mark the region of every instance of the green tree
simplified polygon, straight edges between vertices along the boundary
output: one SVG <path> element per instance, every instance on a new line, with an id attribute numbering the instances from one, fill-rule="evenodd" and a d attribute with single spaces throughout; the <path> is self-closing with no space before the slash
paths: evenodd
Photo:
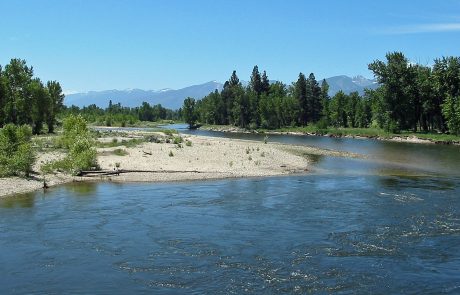
<path id="1" fill-rule="evenodd" d="M 195 109 L 195 99 L 189 97 L 184 100 L 184 101 L 182 110 L 184 119 L 187 124 L 189 124 L 189 128 L 193 128 L 196 124 L 197 116 Z"/>
<path id="2" fill-rule="evenodd" d="M 322 110 L 321 93 L 321 88 L 318 83 L 313 73 L 310 73 L 309 77 L 307 81 L 306 103 L 307 103 L 306 109 L 307 117 L 307 121 L 316 123 L 321 117 Z"/>
<path id="3" fill-rule="evenodd" d="M 2 128 L 5 123 L 5 112 L 4 112 L 7 99 L 7 81 L 6 77 L 3 72 L 2 66 L 0 64 L 0 128 Z"/>
<path id="4" fill-rule="evenodd" d="M 270 89 L 270 82 L 266 73 L 266 71 L 263 71 L 262 77 L 261 80 L 261 93 L 268 93 Z"/>
<path id="5" fill-rule="evenodd" d="M 258 95 L 260 95 L 262 92 L 262 81 L 261 76 L 258 69 L 258 65 L 254 66 L 250 79 L 249 85 L 250 89 L 256 93 Z"/>
<path id="6" fill-rule="evenodd" d="M 330 106 L 329 88 L 329 85 L 325 79 L 324 78 L 321 84 L 321 102 L 323 107 L 321 116 L 325 121 L 327 126 L 328 125 L 329 125 L 331 121 Z"/>
<path id="7" fill-rule="evenodd" d="M 350 127 L 355 128 L 358 126 L 357 121 L 358 123 L 357 116 L 358 110 L 360 107 L 361 98 L 358 93 L 359 92 L 353 92 L 346 96 L 345 109 L 346 114 L 347 118 L 347 124 L 349 125 L 344 127 Z M 364 112 L 363 108 L 361 112 Z"/>
<path id="8" fill-rule="evenodd" d="M 299 108 L 300 108 L 299 113 L 299 122 L 301 126 L 306 126 L 309 118 L 307 117 L 308 115 L 307 89 L 307 84 L 305 76 L 303 73 L 299 73 L 299 75 L 298 79 L 294 84 L 293 92 L 294 96 L 297 100 Z"/>
<path id="9" fill-rule="evenodd" d="M 31 136 L 32 134 L 30 126 L 26 125 L 18 126 L 11 124 L 6 124 L 0 131 L 0 177 L 9 176 L 20 176 L 22 175 L 27 177 L 32 171 L 32 167 L 35 161 L 35 153 L 31 145 Z"/>
<path id="10" fill-rule="evenodd" d="M 35 77 L 28 86 L 28 91 L 30 95 L 30 101 L 32 105 L 31 120 L 32 118 L 33 134 L 39 134 L 43 128 L 43 124 L 45 121 L 45 115 L 49 108 L 49 101 L 50 103 L 48 90 L 47 90 L 39 79 Z"/>
<path id="11" fill-rule="evenodd" d="M 460 98 L 459 96 L 455 97 L 448 95 L 447 98 L 442 106 L 442 110 L 443 114 L 446 118 L 448 127 L 450 132 L 453 134 L 460 135 Z"/>
<path id="12" fill-rule="evenodd" d="M 377 60 L 367 66 L 374 74 L 383 89 L 384 108 L 388 112 L 390 123 L 386 126 L 393 132 L 398 132 L 402 129 L 412 128 L 416 129 L 418 120 L 416 111 L 419 104 L 414 86 L 416 85 L 416 72 L 415 68 L 401 52 L 395 52 L 386 54 L 387 63 Z"/>
<path id="13" fill-rule="evenodd" d="M 435 107 L 442 108 L 442 113 L 445 117 L 439 116 L 438 119 L 438 124 L 442 131 L 445 131 L 446 120 L 448 126 L 455 126 L 455 123 L 449 123 L 449 119 L 453 122 L 458 121 L 451 109 L 453 106 L 455 109 L 455 98 L 460 96 L 460 57 L 444 57 L 441 59 L 436 59 L 433 68 L 433 75 L 436 94 L 437 99 L 434 103 Z M 449 117 L 445 116 L 449 113 Z"/>
<path id="14" fill-rule="evenodd" d="M 7 94 L 8 98 L 4 109 L 6 121 L 15 124 L 30 124 L 32 120 L 31 115 L 32 105 L 30 99 L 29 93 L 27 93 L 29 83 L 30 83 L 33 76 L 33 67 L 28 67 L 25 60 L 17 59 L 12 59 L 9 64 L 5 66 L 4 74 L 7 80 L 7 87 L 8 85 Z"/>
<path id="15" fill-rule="evenodd" d="M 347 119 L 346 104 L 348 97 L 343 91 L 340 91 L 334 95 L 331 101 L 330 107 L 331 111 L 331 122 L 333 126 L 338 127 L 347 127 L 348 125 Z"/>
<path id="16" fill-rule="evenodd" d="M 56 123 L 56 118 L 57 114 L 61 112 L 63 108 L 64 98 L 64 94 L 62 93 L 62 89 L 59 82 L 55 81 L 47 81 L 47 88 L 49 96 L 49 100 L 48 107 L 46 111 L 46 121 L 48 128 L 48 133 L 54 133 L 54 126 Z"/>

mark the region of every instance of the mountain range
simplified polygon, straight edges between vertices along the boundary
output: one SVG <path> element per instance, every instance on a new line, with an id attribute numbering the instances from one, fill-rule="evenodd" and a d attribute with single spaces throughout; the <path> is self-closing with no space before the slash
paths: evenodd
<path id="1" fill-rule="evenodd" d="M 159 104 L 167 108 L 173 109 L 177 109 L 181 107 L 185 98 L 192 97 L 196 99 L 200 99 L 217 89 L 219 91 L 223 89 L 223 84 L 216 81 L 211 81 L 201 84 L 191 86 L 176 90 L 172 89 L 152 90 L 130 89 L 120 90 L 91 91 L 83 93 L 76 93 L 66 95 L 64 102 L 67 106 L 75 105 L 80 107 L 87 106 L 91 104 L 95 104 L 100 107 L 104 108 L 108 106 L 110 99 L 114 104 L 119 103 L 123 106 L 134 107 L 139 106 L 145 101 L 152 105 Z M 375 89 L 378 85 L 375 80 L 371 80 L 361 76 L 351 77 L 343 75 L 331 77 L 326 79 L 329 85 L 329 95 L 332 96 L 341 90 L 347 94 L 351 92 L 356 91 L 363 95 L 365 88 Z"/>

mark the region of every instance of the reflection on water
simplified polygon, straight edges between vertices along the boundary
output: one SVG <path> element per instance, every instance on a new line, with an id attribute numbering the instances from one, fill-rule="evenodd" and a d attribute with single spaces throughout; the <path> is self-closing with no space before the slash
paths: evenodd
<path id="1" fill-rule="evenodd" d="M 88 196 L 90 196 L 95 193 L 98 188 L 98 184 L 97 183 L 85 182 L 76 182 L 66 185 L 66 190 L 71 193 L 75 195 Z"/>
<path id="2" fill-rule="evenodd" d="M 383 187 L 392 188 L 420 189 L 419 188 L 430 190 L 451 190 L 455 188 L 459 183 L 453 180 L 438 178 L 431 178 L 422 176 L 400 175 L 395 175 L 392 177 L 383 177 L 379 178 L 379 181 Z"/>
<path id="3" fill-rule="evenodd" d="M 83 184 L 73 184 L 52 189 L 46 194 L 38 193 L 28 198 L 34 210 L 2 202 L 0 208 L 0 247 L 2 255 L 0 293 L 83 293 L 122 294 L 138 292 L 171 293 L 206 293 L 210 294 L 273 293 L 428 293 L 459 292 L 458 271 L 460 264 L 460 198 L 459 179 L 455 178 L 312 174 L 300 176 L 160 184 L 134 184 L 90 183 L 85 197 Z"/>
<path id="4" fill-rule="evenodd" d="M 30 208 L 34 206 L 35 200 L 35 193 L 29 193 L 27 194 L 21 194 L 13 197 L 3 198 L 5 199 L 0 199 L 0 207 L 7 208 L 13 208 L 17 207 L 24 208 Z"/>

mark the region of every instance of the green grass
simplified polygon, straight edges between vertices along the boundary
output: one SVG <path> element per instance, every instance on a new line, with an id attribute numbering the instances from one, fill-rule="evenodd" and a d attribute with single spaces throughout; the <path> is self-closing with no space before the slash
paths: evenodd
<path id="1" fill-rule="evenodd" d="M 410 132 L 402 132 L 401 135 L 404 136 L 414 136 L 421 139 L 425 139 L 434 141 L 449 142 L 460 142 L 460 136 L 451 134 L 434 133 L 430 133 L 416 132 L 418 133 Z"/>
<path id="2" fill-rule="evenodd" d="M 119 156 L 125 156 L 129 154 L 126 150 L 118 148 L 119 149 L 115 149 L 113 152 L 114 155 Z"/>
<path id="3" fill-rule="evenodd" d="M 124 146 L 128 148 L 130 147 L 134 147 L 145 142 L 144 138 L 137 138 L 139 139 L 135 139 L 116 141 L 112 140 L 111 142 L 97 142 L 96 145 L 99 148 L 115 147 Z"/>

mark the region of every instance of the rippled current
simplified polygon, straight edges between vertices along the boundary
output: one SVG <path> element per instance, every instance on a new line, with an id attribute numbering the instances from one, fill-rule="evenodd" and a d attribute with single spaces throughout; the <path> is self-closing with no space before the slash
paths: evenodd
<path id="1" fill-rule="evenodd" d="M 323 171 L 298 176 L 148 184 L 116 184 L 112 183 L 70 184 L 31 194 L 0 200 L 0 294 L 127 294 L 131 293 L 176 294 L 226 294 L 335 293 L 422 294 L 460 294 L 460 178 L 453 176 L 414 173 L 409 175 L 376 172 L 366 164 L 353 164 L 367 173 L 345 173 L 338 168 L 351 163 L 324 159 Z"/>

